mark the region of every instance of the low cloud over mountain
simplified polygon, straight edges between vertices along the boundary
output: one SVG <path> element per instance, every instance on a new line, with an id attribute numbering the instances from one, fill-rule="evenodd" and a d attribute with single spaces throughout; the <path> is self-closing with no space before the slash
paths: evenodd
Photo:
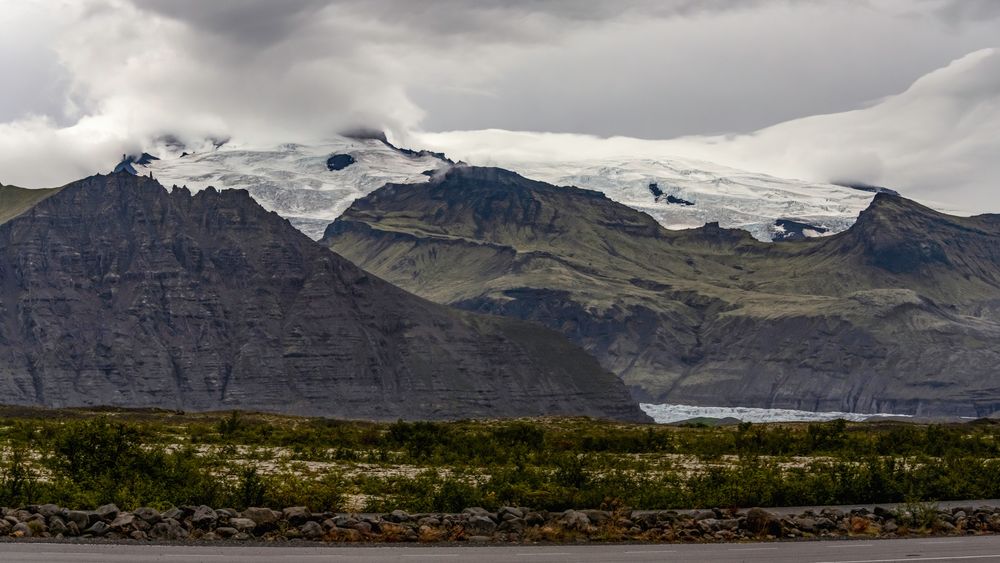
<path id="1" fill-rule="evenodd" d="M 993 208 L 993 194 L 982 179 L 995 177 L 995 144 L 988 134 L 996 125 L 998 11 L 990 0 L 873 1 L 832 3 L 763 0 L 576 2 L 434 2 L 334 0 L 242 1 L 89 0 L 70 2 L 36 0 L 5 5 L 0 24 L 0 181 L 33 187 L 57 185 L 103 169 L 121 154 L 183 146 L 190 152 L 208 150 L 221 141 L 244 145 L 318 141 L 356 125 L 387 130 L 392 138 L 449 142 L 458 154 L 476 155 L 479 136 L 424 137 L 422 131 L 499 129 L 679 140 L 663 144 L 581 142 L 562 136 L 548 152 L 579 154 L 585 144 L 601 151 L 639 147 L 658 153 L 667 150 L 781 175 L 892 184 L 924 199 L 938 197 L 932 186 L 947 186 L 940 198 L 974 208 Z"/>
<path id="2" fill-rule="evenodd" d="M 659 141 L 622 137 L 602 138 L 583 135 L 481 130 L 418 135 L 411 141 L 477 164 L 496 165 L 517 169 L 519 164 L 543 162 L 578 162 L 582 167 L 595 158 L 662 158 L 667 155 L 706 160 L 783 177 L 799 178 L 817 182 L 887 185 L 901 189 L 908 196 L 956 211 L 976 212 L 1000 209 L 1000 193 L 995 186 L 1000 173 L 1000 138 L 995 134 L 1000 128 L 1000 49 L 985 49 L 970 54 L 924 76 L 902 92 L 856 110 L 796 119 L 744 135 L 698 136 Z"/>

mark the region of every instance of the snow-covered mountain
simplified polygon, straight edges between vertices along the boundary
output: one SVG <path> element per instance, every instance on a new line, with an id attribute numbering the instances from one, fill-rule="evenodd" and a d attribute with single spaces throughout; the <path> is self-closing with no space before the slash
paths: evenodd
<path id="1" fill-rule="evenodd" d="M 745 229 L 761 241 L 832 234 L 846 229 L 855 222 L 859 213 L 868 206 L 874 196 L 873 192 L 855 188 L 790 180 L 738 170 L 711 163 L 677 159 L 606 159 L 587 162 L 513 162 L 500 164 L 528 177 L 558 185 L 569 185 L 601 191 L 611 199 L 647 213 L 667 228 L 676 229 L 699 227 L 709 222 L 718 222 L 723 227 Z"/>
<path id="2" fill-rule="evenodd" d="M 194 192 L 212 185 L 218 189 L 245 188 L 266 209 L 276 212 L 313 239 L 320 238 L 326 226 L 342 213 L 351 202 L 390 182 L 407 183 L 426 181 L 428 177 L 425 173 L 451 164 L 439 155 L 396 148 L 377 138 L 336 137 L 328 142 L 314 145 L 286 144 L 270 148 L 246 148 L 223 146 L 214 151 L 180 156 L 153 155 L 159 158 L 134 158 L 131 164 L 139 175 L 150 173 L 164 185 L 185 185 Z"/>
<path id="3" fill-rule="evenodd" d="M 668 229 L 689 228 L 716 221 L 723 227 L 746 229 L 759 239 L 768 240 L 832 234 L 848 228 L 873 198 L 873 192 L 854 188 L 789 180 L 738 170 L 706 162 L 675 159 L 618 159 L 583 161 L 538 161 L 497 163 L 532 179 L 602 191 L 614 200 L 650 214 Z M 313 145 L 287 144 L 269 148 L 224 146 L 210 152 L 170 156 L 165 154 L 131 157 L 118 166 L 144 175 L 151 172 L 163 185 L 185 185 L 194 191 L 211 186 L 218 188 L 246 188 L 266 209 L 279 213 L 308 235 L 318 239 L 326 226 L 342 213 L 350 203 L 389 182 L 424 182 L 433 171 L 453 164 L 441 154 L 397 148 L 384 139 L 371 134 L 364 138 L 336 137 L 327 142 Z"/>

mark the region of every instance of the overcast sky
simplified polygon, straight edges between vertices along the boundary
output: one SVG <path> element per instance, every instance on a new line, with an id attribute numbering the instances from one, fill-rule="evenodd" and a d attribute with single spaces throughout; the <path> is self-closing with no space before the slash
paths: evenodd
<path id="1" fill-rule="evenodd" d="M 982 129 L 997 122 L 1000 74 L 996 51 L 982 51 L 1000 45 L 1000 0 L 615 0 L 430 1 L 402 0 L 0 0 L 0 181 L 32 186 L 52 185 L 107 168 L 121 152 L 142 150 L 168 134 L 193 146 L 223 137 L 246 143 L 308 142 L 357 125 L 389 129 L 397 139 L 433 141 L 462 153 L 470 136 L 433 137 L 426 133 L 489 128 L 664 140 L 683 137 L 700 142 L 644 145 L 649 150 L 689 150 L 707 158 L 705 147 L 716 146 L 721 162 L 828 181 L 838 174 L 855 180 L 893 182 L 928 191 L 901 154 L 952 156 L 939 166 L 963 186 L 962 197 L 979 198 L 984 208 L 1000 203 L 994 185 L 996 140 Z M 948 85 L 914 86 L 941 69 L 950 69 Z M 811 148 L 788 156 L 802 141 Z M 961 91 L 949 84 L 960 75 Z"/>

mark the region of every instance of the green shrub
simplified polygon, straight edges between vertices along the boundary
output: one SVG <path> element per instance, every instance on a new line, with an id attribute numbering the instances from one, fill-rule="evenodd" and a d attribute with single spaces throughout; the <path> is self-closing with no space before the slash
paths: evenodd
<path id="1" fill-rule="evenodd" d="M 40 498 L 40 488 L 36 474 L 28 464 L 28 450 L 20 445 L 13 448 L 10 454 L 10 458 L 0 469 L 0 506 L 22 506 L 33 502 Z"/>
<path id="2" fill-rule="evenodd" d="M 476 505 L 492 508 L 513 504 L 555 510 L 611 505 L 653 509 L 704 506 L 798 505 L 945 500 L 1000 497 L 1000 425 L 986 423 L 921 425 L 892 422 L 857 424 L 841 421 L 807 424 L 744 424 L 728 427 L 683 427 L 608 423 L 584 419 L 369 423 L 231 413 L 221 415 L 133 414 L 119 412 L 111 416 L 69 415 L 61 419 L 21 417 L 0 421 L 0 442 L 7 453 L 0 464 L 0 505 L 54 502 L 83 509 L 112 501 L 122 507 L 203 504 L 232 507 L 305 505 L 316 511 L 343 508 L 347 493 L 363 493 L 370 510 L 449 511 Z M 282 465 L 288 455 L 295 461 L 337 462 L 340 468 L 317 475 Z M 351 471 L 352 464 L 365 462 L 385 468 L 398 464 L 418 467 L 416 474 Z M 275 475 L 253 464 L 265 460 L 283 467 Z"/>

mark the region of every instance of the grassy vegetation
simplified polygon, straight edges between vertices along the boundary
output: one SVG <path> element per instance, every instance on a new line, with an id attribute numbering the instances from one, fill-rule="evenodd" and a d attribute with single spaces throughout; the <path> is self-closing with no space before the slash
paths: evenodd
<path id="1" fill-rule="evenodd" d="M 58 189 L 28 189 L 11 186 L 0 185 L 0 224 L 1 224 L 23 213 L 42 200 L 58 191 Z"/>
<path id="2" fill-rule="evenodd" d="M 893 502 L 1000 497 L 1000 425 L 986 422 L 946 425 L 922 425 L 892 422 L 743 425 L 728 427 L 630 425 L 579 419 L 384 424 L 243 414 L 184 414 L 142 411 L 59 411 L 0 411 L 0 506 L 50 502 L 81 508 L 112 502 L 123 508 L 196 504 L 224 507 L 308 505 L 312 510 L 360 510 L 457 511 L 470 506 L 520 505 L 553 510 L 575 507 L 683 508 Z"/>
<path id="3" fill-rule="evenodd" d="M 351 204 L 322 242 L 368 272 L 429 300 L 472 310 L 535 321 L 563 333 L 655 403 L 710 396 L 756 404 L 832 399 L 829 389 L 868 385 L 869 371 L 880 389 L 879 406 L 906 405 L 914 395 L 942 404 L 967 402 L 970 390 L 978 388 L 983 366 L 995 363 L 996 337 L 977 321 L 997 298 L 998 266 L 990 257 L 997 231 L 979 219 L 947 216 L 901 198 L 883 196 L 846 233 L 775 245 L 754 240 L 748 232 L 710 229 L 666 230 L 649 215 L 583 190 L 558 188 L 502 172 L 457 167 L 438 181 L 402 189 L 382 189 Z M 872 336 L 876 350 L 862 375 L 852 362 L 858 332 Z M 898 359 L 918 356 L 923 374 L 934 374 L 943 384 L 930 387 Z M 969 316 L 967 321 L 927 306 L 924 298 Z M 919 240 L 941 255 L 903 251 Z M 794 394 L 773 396 L 771 389 L 792 389 Z M 693 338 L 698 334 L 713 334 L 712 340 Z M 775 368 L 748 369 L 748 364 Z"/>

